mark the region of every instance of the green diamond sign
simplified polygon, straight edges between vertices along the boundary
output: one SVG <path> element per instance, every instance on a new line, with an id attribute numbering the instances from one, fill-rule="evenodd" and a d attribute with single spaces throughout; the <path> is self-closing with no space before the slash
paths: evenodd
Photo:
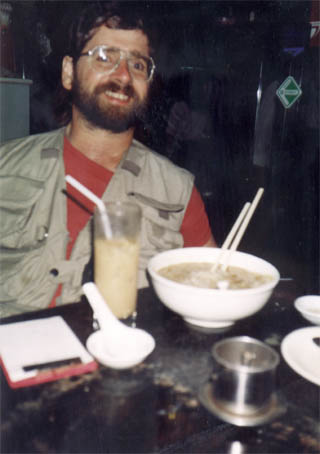
<path id="1" fill-rule="evenodd" d="M 285 108 L 288 109 L 296 102 L 301 95 L 302 94 L 302 90 L 301 90 L 299 85 L 298 84 L 292 76 L 288 76 L 285 80 L 280 86 L 276 92 L 277 95 L 280 100 Z"/>

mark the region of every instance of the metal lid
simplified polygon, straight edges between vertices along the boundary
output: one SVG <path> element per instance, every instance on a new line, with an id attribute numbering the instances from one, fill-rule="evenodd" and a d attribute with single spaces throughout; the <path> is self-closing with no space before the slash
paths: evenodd
<path id="1" fill-rule="evenodd" d="M 274 369 L 278 364 L 280 359 L 278 353 L 266 344 L 254 338 L 246 336 L 241 336 L 224 339 L 214 344 L 211 351 L 213 356 L 217 363 L 229 369 L 237 371 L 243 371 L 248 373 L 263 372 Z"/>

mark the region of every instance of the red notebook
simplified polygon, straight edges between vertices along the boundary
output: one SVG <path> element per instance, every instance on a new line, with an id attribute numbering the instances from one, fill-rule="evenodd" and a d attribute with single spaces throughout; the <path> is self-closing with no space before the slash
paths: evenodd
<path id="1" fill-rule="evenodd" d="M 12 323 L 0 326 L 0 363 L 10 387 L 16 388 L 34 385 L 89 372 L 97 369 L 98 365 L 69 326 L 60 315 L 41 319 Z"/>

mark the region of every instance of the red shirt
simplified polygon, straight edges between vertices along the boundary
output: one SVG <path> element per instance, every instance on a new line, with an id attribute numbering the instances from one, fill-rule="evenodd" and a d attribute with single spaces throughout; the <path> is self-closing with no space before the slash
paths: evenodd
<path id="1" fill-rule="evenodd" d="M 99 197 L 101 198 L 108 184 L 112 177 L 113 173 L 88 158 L 82 153 L 72 146 L 70 142 L 65 137 L 64 142 L 64 155 L 65 175 L 69 174 L 75 178 Z M 209 240 L 211 233 L 208 219 L 203 202 L 199 193 L 194 186 L 185 215 L 180 230 L 184 240 L 184 247 L 197 246 L 202 246 Z M 91 217 L 94 210 L 94 204 L 70 185 L 67 183 L 67 193 L 72 196 L 67 198 L 67 228 L 69 232 L 70 238 L 67 248 L 66 258 L 69 258 L 75 241 L 79 233 L 85 226 Z M 49 307 L 55 306 L 56 299 L 61 293 L 61 285 L 60 285 Z"/>

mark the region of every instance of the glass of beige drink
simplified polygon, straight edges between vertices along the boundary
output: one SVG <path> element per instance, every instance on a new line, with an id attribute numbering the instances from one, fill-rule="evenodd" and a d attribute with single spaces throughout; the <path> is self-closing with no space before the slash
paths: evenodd
<path id="1" fill-rule="evenodd" d="M 111 229 L 111 238 L 107 234 L 103 224 L 104 220 L 99 210 L 96 210 L 94 216 L 94 280 L 98 288 L 114 315 L 119 318 L 125 318 L 132 316 L 136 313 L 139 248 L 139 240 L 141 221 L 141 210 L 139 206 L 130 202 L 107 202 L 105 205 Z"/>

